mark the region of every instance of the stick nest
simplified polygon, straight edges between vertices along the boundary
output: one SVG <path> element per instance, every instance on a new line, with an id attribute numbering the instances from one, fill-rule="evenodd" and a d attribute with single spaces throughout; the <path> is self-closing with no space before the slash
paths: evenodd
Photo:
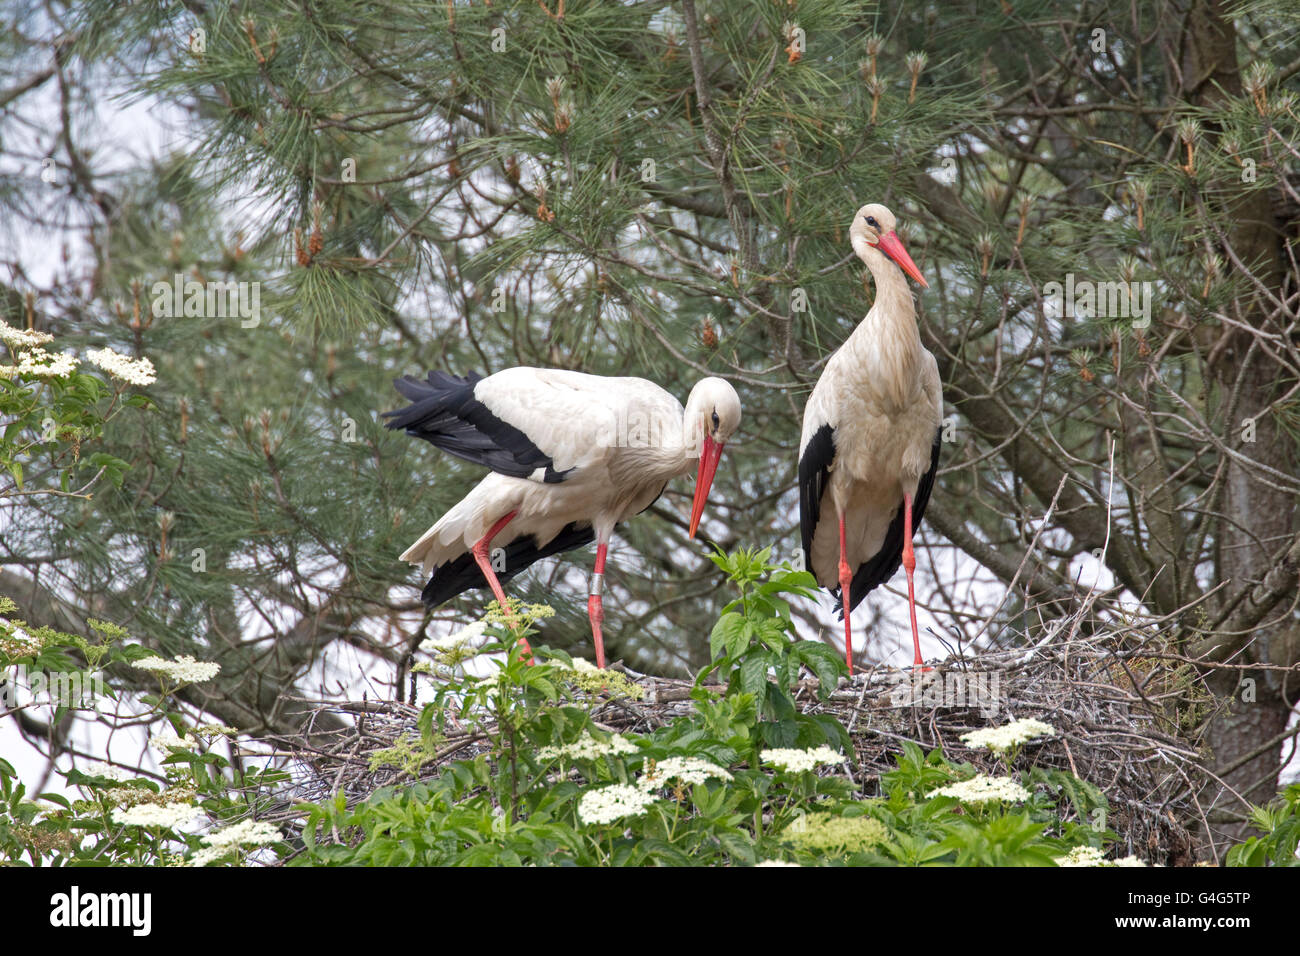
<path id="1" fill-rule="evenodd" d="M 854 746 L 853 776 L 862 797 L 879 795 L 879 775 L 894 768 L 903 742 L 911 740 L 927 752 L 938 747 L 950 761 L 971 763 L 982 773 L 1005 774 L 1001 756 L 960 742 L 961 734 L 1024 717 L 1051 723 L 1058 733 L 1022 746 L 1012 770 L 1041 767 L 1065 770 L 1101 789 L 1111 805 L 1105 825 L 1120 836 L 1119 855 L 1134 854 L 1152 864 L 1189 865 L 1195 860 L 1189 825 L 1206 818 L 1194 795 L 1206 784 L 1202 755 L 1190 741 L 1216 705 L 1191 662 L 1154 645 L 1155 637 L 1136 642 L 1133 630 L 1082 635 L 1062 622 L 1030 647 L 956 655 L 924 672 L 878 666 L 857 673 L 823 700 L 817 698 L 817 682 L 811 677 L 798 685 L 796 699 L 803 712 L 833 714 L 848 730 Z M 320 801 L 342 792 L 350 803 L 364 800 L 378 787 L 402 785 L 436 776 L 444 763 L 484 752 L 487 740 L 466 730 L 448 729 L 433 754 L 421 747 L 417 725 L 420 708 L 400 701 L 315 701 L 314 716 L 328 711 L 351 719 L 345 730 L 315 734 L 310 721 L 301 737 L 267 739 L 279 755 L 289 757 L 295 771 L 286 799 Z M 641 689 L 641 697 L 599 695 L 591 713 L 599 727 L 623 733 L 645 733 L 691 711 L 692 682 L 638 674 L 614 664 Z"/>

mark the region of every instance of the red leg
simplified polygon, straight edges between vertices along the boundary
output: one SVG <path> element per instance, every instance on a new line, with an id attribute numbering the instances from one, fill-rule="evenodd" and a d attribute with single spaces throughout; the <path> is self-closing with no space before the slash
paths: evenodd
<path id="1" fill-rule="evenodd" d="M 603 620 L 603 609 L 602 598 L 604 571 L 607 554 L 607 544 L 603 542 L 598 544 L 594 570 L 589 591 L 588 609 L 594 642 L 598 669 L 605 669 L 605 659 L 602 628 Z"/>
<path id="2" fill-rule="evenodd" d="M 501 608 L 507 613 L 513 613 L 503 589 L 492 568 L 488 555 L 489 546 L 494 537 L 516 516 L 517 511 L 513 511 L 497 521 L 479 541 L 472 547 L 472 553 Z M 533 662 L 531 656 L 531 648 L 527 640 L 521 637 L 520 641 L 528 655 L 530 666 Z"/>
<path id="3" fill-rule="evenodd" d="M 914 667 L 919 667 L 924 664 L 919 643 L 919 634 L 916 616 L 913 576 L 916 564 L 912 542 L 912 501 L 910 496 L 904 493 L 904 537 L 902 563 L 906 572 L 908 588 L 910 622 L 914 641 Z"/>
<path id="4" fill-rule="evenodd" d="M 843 514 L 839 514 L 839 532 L 840 558 L 838 566 L 845 634 L 845 651 L 849 677 L 853 675 L 853 657 L 851 639 L 851 625 L 850 604 L 852 575 L 847 562 L 845 524 Z"/>

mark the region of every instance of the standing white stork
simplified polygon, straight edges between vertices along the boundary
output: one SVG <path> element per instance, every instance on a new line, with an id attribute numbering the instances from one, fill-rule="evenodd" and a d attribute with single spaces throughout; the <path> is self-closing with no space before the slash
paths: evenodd
<path id="1" fill-rule="evenodd" d="M 486 582 L 503 608 L 508 606 L 501 584 L 541 558 L 597 541 L 597 553 L 587 602 L 598 666 L 604 668 L 602 588 L 608 543 L 616 523 L 645 510 L 661 495 L 669 479 L 698 468 L 689 532 L 694 537 L 723 447 L 739 425 L 742 407 L 732 386 L 720 378 L 704 378 L 693 387 L 685 408 L 668 392 L 643 378 L 606 377 L 570 371 L 517 367 L 483 377 L 473 373 L 463 378 L 441 371 L 430 371 L 425 382 L 407 375 L 394 383 L 411 405 L 385 414 L 388 429 L 401 429 L 456 456 L 494 470 L 400 556 L 430 575 L 421 595 L 429 609 Z M 505 562 L 498 576 L 489 557 L 489 545 L 500 536 Z"/>
<path id="2" fill-rule="evenodd" d="M 942 412 L 941 382 L 935 358 L 921 343 L 911 294 L 904 271 L 923 286 L 928 285 L 895 233 L 896 218 L 881 204 L 869 204 L 859 209 L 850 228 L 851 245 L 875 278 L 876 299 L 862 322 L 828 362 L 805 407 L 799 464 L 802 544 L 808 565 L 820 584 L 835 593 L 845 629 L 845 650 L 850 676 L 853 670 L 850 615 L 867 593 L 890 578 L 902 563 L 906 570 L 916 666 L 922 664 L 914 600 L 912 536 L 928 502 L 937 469 Z"/>

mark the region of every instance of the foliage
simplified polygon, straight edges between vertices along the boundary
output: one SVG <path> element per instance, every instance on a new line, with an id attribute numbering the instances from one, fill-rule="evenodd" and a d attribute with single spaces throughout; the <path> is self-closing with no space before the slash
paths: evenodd
<path id="1" fill-rule="evenodd" d="M 1050 865 L 1073 846 L 1101 846 L 1109 834 L 1082 821 L 1105 797 L 1069 774 L 1039 775 L 1032 798 L 1022 806 L 965 806 L 951 797 L 928 797 L 938 786 L 973 776 L 973 769 L 907 743 L 876 798 L 857 798 L 850 778 L 817 770 L 850 759 L 818 744 L 848 742 L 846 730 L 832 719 L 814 721 L 797 713 L 789 687 L 804 674 L 817 675 L 823 695 L 833 689 L 843 665 L 822 645 L 796 639 L 784 594 L 802 595 L 811 583 L 807 574 L 769 565 L 767 552 L 742 552 L 714 557 L 739 592 L 713 631 L 714 661 L 696 677 L 693 712 L 647 734 L 623 737 L 602 732 L 589 718 L 597 697 L 583 686 L 591 673 L 560 652 L 534 648 L 534 665 L 515 638 L 531 636 L 535 608 L 515 628 L 499 626 L 483 651 L 500 653 L 490 677 L 466 676 L 455 667 L 434 668 L 438 687 L 420 722 L 431 732 L 453 716 L 486 741 L 482 753 L 444 765 L 433 778 L 405 788 L 385 787 L 353 807 L 341 796 L 308 808 L 302 836 L 308 850 L 293 862 L 367 865 L 750 865 L 775 859 L 804 864 L 885 865 Z M 814 755 L 803 769 L 782 765 L 776 750 L 792 746 Z M 711 692 L 705 679 L 720 674 L 728 678 L 722 693 Z M 1075 803 L 1059 802 L 1055 794 L 1067 782 Z M 606 812 L 602 798 L 618 796 L 617 806 Z"/>
<path id="2" fill-rule="evenodd" d="M 158 718 L 174 732 L 151 741 L 161 753 L 163 775 L 105 765 L 86 770 L 56 768 L 59 780 L 80 797 L 49 791 L 30 796 L 12 764 L 0 758 L 0 863 L 11 865 L 144 865 L 242 860 L 255 847 L 275 842 L 263 828 L 250 844 L 247 829 L 225 830 L 224 823 L 236 824 L 267 806 L 271 792 L 288 778 L 282 770 L 249 770 L 212 750 L 213 743 L 235 732 L 230 728 L 212 725 L 188 726 L 174 707 L 174 695 L 187 686 L 187 680 L 158 676 L 158 693 L 133 697 L 146 708 L 127 719 L 99 713 L 105 702 L 123 700 L 105 673 L 121 673 L 158 655 L 131 641 L 126 629 L 94 618 L 84 623 L 94 640 L 14 617 L 19 608 L 13 600 L 0 596 L 0 712 L 19 703 L 18 684 L 21 678 L 30 699 L 22 705 L 49 707 L 54 722 L 80 710 L 127 725 Z M 211 832 L 201 832 L 190 823 L 211 820 Z M 145 822 L 130 823 L 132 813 Z"/>
<path id="3" fill-rule="evenodd" d="M 107 425 L 127 408 L 148 409 L 154 406 L 146 396 L 128 393 L 128 387 L 77 367 L 76 359 L 66 353 L 51 353 L 36 333 L 14 330 L 0 320 L 0 418 L 0 467 L 6 475 L 0 482 L 0 500 L 8 497 L 57 494 L 85 497 L 104 476 L 120 487 L 128 462 L 99 448 Z M 23 336 L 29 336 L 40 344 L 20 345 Z"/>
<path id="4" fill-rule="evenodd" d="M 791 690 L 804 667 L 817 678 L 819 695 L 825 699 L 848 669 L 833 648 L 821 642 L 799 640 L 788 603 L 781 595 L 809 598 L 815 596 L 817 584 L 809 572 L 769 567 L 770 547 L 756 551 L 741 549 L 729 555 L 718 550 L 711 558 L 741 594 L 725 606 L 710 636 L 710 650 L 715 662 L 700 672 L 696 686 L 717 673 L 726 677 L 728 693 L 753 695 L 758 707 L 757 734 L 751 745 L 775 747 L 814 746 L 824 742 L 847 748 L 851 744 L 840 723 L 822 715 L 805 715 L 796 707 Z"/>
<path id="5" fill-rule="evenodd" d="M 1287 787 L 1268 805 L 1254 808 L 1250 817 L 1251 827 L 1262 832 L 1263 836 L 1250 836 L 1227 852 L 1227 866 L 1300 866 L 1300 861 L 1297 857 L 1297 848 L 1300 844 L 1300 782 Z"/>
<path id="6" fill-rule="evenodd" d="M 355 805 L 343 797 L 297 807 L 296 836 L 264 824 L 256 834 L 243 821 L 282 807 L 283 770 L 252 771 L 219 755 L 211 746 L 231 728 L 186 726 L 167 701 L 182 685 L 169 684 L 148 702 L 174 726 L 177 736 L 163 742 L 165 780 L 100 768 L 60 774 L 82 797 L 45 793 L 30 798 L 11 765 L 0 759 L 0 861 L 20 865 L 273 863 L 343 865 L 705 865 L 1050 866 L 1080 847 L 1101 853 L 1115 837 L 1103 824 L 1110 807 L 1098 787 L 1061 770 L 1033 766 L 1017 775 L 1027 799 L 978 802 L 936 792 L 976 777 L 975 768 L 905 740 L 875 794 L 864 794 L 840 770 L 853 756 L 836 751 L 845 729 L 785 714 L 790 687 L 799 679 L 838 680 L 837 662 L 815 654 L 787 627 L 787 598 L 807 586 L 801 573 L 769 564 L 765 552 L 716 556 L 738 593 L 713 661 L 695 680 L 692 711 L 646 734 L 621 736 L 601 730 L 590 714 L 608 695 L 629 696 L 626 683 L 558 650 L 525 646 L 550 609 L 518 603 L 489 610 L 480 646 L 447 640 L 424 671 L 434 689 L 413 733 L 375 756 L 373 766 L 399 766 L 419 782 L 380 788 Z M 12 665 L 65 666 L 77 654 L 93 668 L 138 661 L 148 655 L 122 628 L 95 620 L 98 644 L 10 618 L 0 630 L 0 671 Z M 1231 850 L 1233 866 L 1292 862 L 1300 827 L 1300 786 L 1292 786 L 1278 804 L 1257 811 L 1254 820 L 1266 834 Z M 435 756 L 452 724 L 479 743 L 476 754 L 440 764 Z M 756 684 L 743 677 L 754 658 L 766 662 Z M 729 678 L 719 692 L 705 679 L 720 674 Z M 40 635 L 39 650 L 21 643 L 26 634 Z M 9 616 L 18 609 L 4 598 L 0 612 Z"/>

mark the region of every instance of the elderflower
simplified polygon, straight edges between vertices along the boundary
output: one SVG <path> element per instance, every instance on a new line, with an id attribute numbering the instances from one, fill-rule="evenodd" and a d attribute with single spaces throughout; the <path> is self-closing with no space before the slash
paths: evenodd
<path id="1" fill-rule="evenodd" d="M 104 762 L 95 761 L 87 765 L 85 772 L 88 776 L 99 777 L 118 782 L 139 778 L 140 774 L 125 767 L 111 765 Z"/>
<path id="2" fill-rule="evenodd" d="M 953 797 L 965 803 L 975 804 L 1006 801 L 1011 802 L 1021 802 L 1030 798 L 1032 794 L 1009 777 L 992 777 L 980 774 L 968 780 L 962 781 L 937 789 L 929 794 L 930 799 L 936 796 L 948 796 Z"/>
<path id="3" fill-rule="evenodd" d="M 191 866 L 204 866 L 220 858 L 232 850 L 246 846 L 263 846 L 282 840 L 282 835 L 277 827 L 270 823 L 246 820 L 206 835 L 201 838 L 207 846 L 193 854 L 190 860 Z"/>
<path id="4" fill-rule="evenodd" d="M 1102 851 L 1094 847 L 1082 846 L 1073 848 L 1064 856 L 1056 858 L 1056 862 L 1059 867 L 1145 867 L 1146 863 L 1133 855 L 1111 861 L 1105 859 Z"/>
<path id="5" fill-rule="evenodd" d="M 734 778 L 730 772 L 708 760 L 692 757 L 678 757 L 674 756 L 655 762 L 652 769 L 648 769 L 638 778 L 638 785 L 644 789 L 651 790 L 666 786 L 669 780 L 677 780 L 684 784 L 691 785 L 704 784 L 709 778 L 730 781 Z"/>
<path id="6" fill-rule="evenodd" d="M 868 850 L 889 841 L 888 829 L 880 821 L 870 817 L 844 817 L 818 813 L 801 816 L 786 828 L 783 835 L 804 848 L 825 853 L 842 854 Z"/>
<path id="7" fill-rule="evenodd" d="M 16 368 L 18 374 L 45 377 L 67 378 L 76 368 L 76 361 L 72 356 L 62 353 L 52 353 L 40 348 L 34 348 L 21 354 Z"/>
<path id="8" fill-rule="evenodd" d="M 244 845 L 260 846 L 279 841 L 281 837 L 280 831 L 273 823 L 245 820 L 213 832 L 202 837 L 202 842 L 210 846 L 226 849 Z"/>
<path id="9" fill-rule="evenodd" d="M 1096 848 L 1088 846 L 1073 847 L 1065 856 L 1055 858 L 1057 865 L 1061 867 L 1096 867 L 1104 865 L 1104 857 L 1102 851 Z"/>
<path id="10" fill-rule="evenodd" d="M 192 733 L 203 736 L 236 736 L 239 732 L 237 729 L 227 725 L 215 723 L 210 723 L 197 726 Z"/>
<path id="11" fill-rule="evenodd" d="M 201 683 L 213 679 L 221 670 L 220 664 L 213 662 L 198 662 L 190 655 L 182 655 L 171 661 L 155 656 L 132 662 L 133 667 L 162 676 L 168 677 L 183 683 Z"/>
<path id="12" fill-rule="evenodd" d="M 428 638 L 419 645 L 419 649 L 426 652 L 442 652 L 453 653 L 468 645 L 476 646 L 481 643 L 485 633 L 487 622 L 480 620 L 472 623 L 448 635 Z"/>
<path id="13" fill-rule="evenodd" d="M 563 668 L 568 671 L 565 678 L 570 681 L 577 690 L 592 694 L 603 694 L 612 697 L 623 696 L 635 699 L 642 699 L 644 695 L 643 689 L 626 675 L 617 671 L 599 669 L 583 658 L 573 658 L 571 667 Z M 557 660 L 554 666 L 563 667 Z"/>
<path id="14" fill-rule="evenodd" d="M 586 793 L 579 802 L 577 810 L 579 819 L 585 824 L 592 825 L 607 824 L 624 817 L 643 815 L 658 798 L 652 794 L 633 786 L 621 784 L 616 784 Z"/>
<path id="15" fill-rule="evenodd" d="M 636 753 L 639 747 L 619 734 L 613 734 L 608 741 L 596 740 L 587 730 L 576 742 L 559 746 L 547 746 L 539 749 L 538 756 L 544 760 L 563 758 L 575 760 L 592 760 L 605 755 L 623 755 Z"/>
<path id="16" fill-rule="evenodd" d="M 776 860 L 766 860 L 755 864 L 755 866 L 762 867 L 798 867 L 802 865 L 798 863 Z"/>
<path id="17" fill-rule="evenodd" d="M 165 828 L 174 828 L 193 821 L 199 813 L 199 809 L 191 804 L 171 803 L 161 805 L 146 803 L 141 803 L 121 810 L 113 811 L 112 820 L 119 825 L 153 826 Z"/>
<path id="18" fill-rule="evenodd" d="M 17 329 L 0 319 L 0 341 L 13 348 L 20 349 L 33 348 L 50 342 L 53 338 L 52 334 L 31 330 Z"/>
<path id="19" fill-rule="evenodd" d="M 804 772 L 812 770 L 821 765 L 832 765 L 842 763 L 845 757 L 828 747 L 822 746 L 803 750 L 784 748 L 770 749 L 762 751 L 760 756 L 762 761 L 792 772 Z"/>
<path id="20" fill-rule="evenodd" d="M 40 634 L 34 634 L 9 622 L 1 622 L 0 627 L 0 652 L 11 657 L 22 657 L 34 655 L 40 652 L 47 642 L 47 636 Z"/>
<path id="21" fill-rule="evenodd" d="M 96 350 L 91 350 L 86 353 L 86 359 L 112 376 L 138 386 L 147 386 L 157 380 L 154 366 L 148 358 L 132 359 L 116 352 L 110 348 Z"/>
<path id="22" fill-rule="evenodd" d="M 1004 753 L 1014 749 L 1030 740 L 1046 736 L 1054 736 L 1057 731 L 1050 725 L 1034 719 L 1021 719 L 1000 727 L 986 728 L 961 735 L 960 739 L 970 747 L 985 747 L 993 751 Z"/>
<path id="23" fill-rule="evenodd" d="M 190 751 L 197 751 L 201 748 L 198 741 L 192 733 L 187 733 L 183 738 L 169 732 L 152 736 L 149 741 L 149 745 L 161 754 L 168 755 L 173 751 L 179 750 Z"/>

